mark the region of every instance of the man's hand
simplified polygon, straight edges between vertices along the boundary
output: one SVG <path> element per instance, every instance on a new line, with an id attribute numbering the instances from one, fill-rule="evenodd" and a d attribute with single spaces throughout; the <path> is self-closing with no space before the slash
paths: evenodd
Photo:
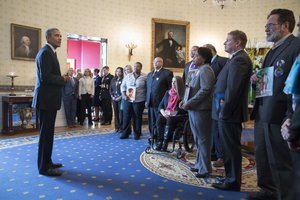
<path id="1" fill-rule="evenodd" d="M 63 75 L 65 76 L 61 76 L 64 78 L 64 82 L 66 82 L 70 80 L 70 77 L 67 75 Z"/>

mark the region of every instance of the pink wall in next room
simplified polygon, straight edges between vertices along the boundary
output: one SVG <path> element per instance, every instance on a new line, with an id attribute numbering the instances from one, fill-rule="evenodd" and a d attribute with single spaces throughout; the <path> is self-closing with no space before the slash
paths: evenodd
<path id="1" fill-rule="evenodd" d="M 95 68 L 99 68 L 100 66 L 100 43 L 88 41 L 78 40 L 67 40 L 67 58 L 70 58 L 75 59 L 75 69 L 80 68 L 84 69 L 87 68 L 93 69 Z"/>

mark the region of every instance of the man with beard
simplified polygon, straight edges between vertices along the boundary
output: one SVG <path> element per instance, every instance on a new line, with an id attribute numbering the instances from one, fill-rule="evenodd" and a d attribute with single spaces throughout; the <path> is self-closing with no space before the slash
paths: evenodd
<path id="1" fill-rule="evenodd" d="M 265 200 L 272 199 L 285 199 L 283 200 L 295 199 L 294 193 L 291 192 L 293 175 L 293 168 L 291 156 L 287 145 L 281 135 L 281 124 L 285 116 L 287 110 L 292 111 L 292 106 L 287 103 L 291 96 L 284 94 L 283 90 L 285 81 L 296 58 L 300 51 L 300 39 L 295 37 L 292 33 L 295 25 L 295 18 L 292 10 L 282 9 L 274 9 L 268 16 L 266 26 L 265 24 L 266 40 L 275 43 L 266 56 L 263 63 L 263 68 L 274 66 L 274 75 L 272 95 L 256 98 L 251 118 L 255 120 L 254 130 L 255 136 L 255 153 L 257 165 L 257 175 L 258 185 L 261 189 L 260 192 L 249 194 L 249 200 L 258 199 Z M 252 84 L 256 84 L 258 79 L 255 73 L 251 78 Z"/>

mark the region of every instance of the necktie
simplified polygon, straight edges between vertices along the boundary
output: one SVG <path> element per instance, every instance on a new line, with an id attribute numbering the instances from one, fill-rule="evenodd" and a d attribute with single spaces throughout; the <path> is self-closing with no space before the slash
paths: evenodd
<path id="1" fill-rule="evenodd" d="M 154 71 L 152 75 L 152 78 L 154 78 L 157 72 L 158 71 Z"/>

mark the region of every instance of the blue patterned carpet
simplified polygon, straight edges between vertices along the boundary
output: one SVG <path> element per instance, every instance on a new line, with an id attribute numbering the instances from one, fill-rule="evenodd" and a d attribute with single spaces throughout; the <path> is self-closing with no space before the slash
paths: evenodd
<path id="1" fill-rule="evenodd" d="M 146 135 L 140 140 L 136 141 L 132 139 L 124 140 L 118 139 L 120 134 L 110 133 L 104 134 L 90 130 L 81 132 L 66 132 L 65 134 L 57 136 L 54 143 L 53 160 L 64 164 L 64 168 L 60 168 L 64 171 L 63 177 L 51 178 L 39 175 L 36 168 L 37 150 L 37 136 L 25 137 L 21 138 L 4 140 L 0 141 L 0 175 L 1 179 L 0 190 L 0 200 L 34 200 L 38 199 L 53 200 L 83 200 L 87 199 L 108 200 L 132 200 L 137 199 L 150 200 L 154 199 L 169 200 L 193 200 L 197 199 L 210 200 L 218 200 L 222 199 L 235 200 L 241 200 L 245 199 L 246 194 L 239 192 L 231 192 L 221 191 L 205 187 L 201 187 L 187 184 L 168 179 L 163 176 L 159 176 L 146 168 L 142 165 L 140 160 L 147 145 Z M 188 174 L 185 176 L 193 176 L 193 174 Z"/>

